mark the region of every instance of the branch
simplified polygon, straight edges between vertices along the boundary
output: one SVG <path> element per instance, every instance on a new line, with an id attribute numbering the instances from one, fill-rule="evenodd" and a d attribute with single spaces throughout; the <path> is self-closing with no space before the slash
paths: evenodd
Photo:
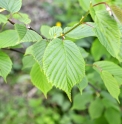
<path id="1" fill-rule="evenodd" d="M 80 22 L 72 28 L 63 34 L 62 37 L 64 36 L 76 28 L 80 25 L 83 24 L 84 21 L 89 14 L 90 12 L 90 10 L 88 10 L 85 15 L 81 18 Z"/>
<path id="2" fill-rule="evenodd" d="M 29 27 L 31 26 L 27 27 L 27 29 L 32 30 L 39 34 L 43 39 L 48 39 L 46 37 L 41 34 L 40 34 L 35 30 L 31 27 Z M 13 25 L 17 24 L 16 23 L 9 19 L 7 20 Z"/>
<path id="3" fill-rule="evenodd" d="M 4 48 L 4 50 L 8 50 L 16 52 L 22 54 L 26 54 L 24 52 L 17 49 L 9 48 Z"/>
<path id="4" fill-rule="evenodd" d="M 101 4 L 104 4 L 106 6 L 110 6 L 105 2 L 100 2 L 98 3 L 93 5 L 93 7 L 97 6 Z"/>
<path id="5" fill-rule="evenodd" d="M 100 93 L 101 91 L 95 87 L 95 86 L 90 83 L 88 83 L 89 86 L 93 88 L 96 92 Z"/>

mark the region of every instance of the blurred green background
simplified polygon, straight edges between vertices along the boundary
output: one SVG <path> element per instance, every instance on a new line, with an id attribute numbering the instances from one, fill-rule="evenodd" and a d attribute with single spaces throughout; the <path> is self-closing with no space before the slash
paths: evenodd
<path id="1" fill-rule="evenodd" d="M 47 100 L 41 92 L 41 91 L 34 87 L 30 81 L 30 77 L 27 70 L 22 70 L 22 55 L 18 53 L 6 51 L 10 56 L 13 62 L 13 69 L 11 73 L 7 79 L 7 85 L 0 77 L 0 124 L 111 124 L 120 124 L 122 114 L 121 109 L 122 109 L 121 104 L 118 104 L 115 99 L 112 98 L 107 91 L 98 73 L 89 67 L 86 68 L 87 77 L 91 84 L 86 87 L 81 95 L 77 87 L 74 87 L 72 91 L 72 102 L 69 101 L 65 93 L 57 89 L 54 88 L 49 92 Z M 53 26 L 58 24 L 63 27 L 67 26 L 71 26 L 79 21 L 85 12 L 81 7 L 78 0 L 64 0 L 66 1 L 60 0 L 23 0 L 23 7 L 20 11 L 28 14 L 32 20 L 31 26 L 39 32 L 41 25 L 46 25 Z M 105 49 L 99 44 L 98 40 L 92 37 L 82 39 L 78 40 L 71 39 L 79 46 L 85 49 L 81 49 L 86 51 L 84 53 L 85 60 L 87 63 L 91 63 L 94 61 L 107 59 L 118 63 L 117 59 L 113 59 Z M 96 112 L 96 117 L 92 120 L 90 113 L 92 108 L 94 108 L 93 112 Z M 103 53 L 98 53 L 96 52 L 100 47 L 103 52 L 104 50 L 104 56 L 102 56 Z M 84 21 L 93 21 L 90 16 Z M 101 106 L 95 106 L 94 101 L 97 101 Z M 120 95 L 120 101 L 122 104 L 122 92 Z M 25 48 L 31 44 L 23 44 Z M 101 115 L 97 115 L 97 111 L 101 111 Z M 112 112 L 114 113 L 109 117 L 107 113 L 111 113 Z M 102 107 L 103 108 L 108 110 L 106 111 L 102 111 Z M 111 122 L 112 116 L 115 120 Z M 97 88 L 97 90 L 94 89 Z"/>

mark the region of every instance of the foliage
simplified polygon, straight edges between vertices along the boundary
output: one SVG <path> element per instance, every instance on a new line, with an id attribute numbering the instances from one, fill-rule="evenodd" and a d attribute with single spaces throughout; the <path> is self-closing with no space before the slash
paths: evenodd
<path id="1" fill-rule="evenodd" d="M 63 107 L 63 100 L 62 96 L 55 94 L 51 95 L 52 99 L 60 106 L 62 110 L 64 115 L 62 121 L 58 111 L 56 114 L 51 110 L 47 111 L 47 114 L 42 116 L 46 116 L 42 122 L 40 122 L 41 117 L 36 120 L 36 124 L 47 123 L 53 124 L 57 122 L 61 124 L 65 123 L 70 124 L 75 123 L 98 124 L 110 124 L 114 123 L 121 124 L 121 118 L 120 109 L 118 103 L 122 104 L 121 103 L 121 98 L 122 70 L 121 64 L 122 60 L 121 48 L 122 44 L 122 9 L 117 6 L 120 0 L 113 1 L 113 0 L 103 2 L 102 0 L 92 0 L 92 2 L 84 0 L 79 0 L 80 5 L 84 11 L 84 15 L 81 17 L 80 21 L 76 23 L 72 22 L 73 23 L 63 29 L 59 26 L 55 26 L 51 27 L 46 25 L 41 26 L 40 33 L 36 32 L 30 25 L 31 20 L 27 14 L 19 12 L 22 5 L 22 0 L 0 0 L 1 11 L 6 11 L 10 14 L 0 14 L 0 23 L 2 27 L 0 34 L 0 74 L 6 82 L 6 77 L 10 72 L 12 68 L 12 62 L 10 58 L 6 53 L 6 50 L 11 50 L 18 51 L 17 48 L 22 48 L 21 44 L 26 43 L 32 43 L 25 51 L 22 61 L 23 65 L 22 69 L 27 71 L 30 75 L 32 83 L 39 89 L 41 90 L 46 98 L 48 92 L 56 87 L 64 91 L 67 95 L 70 101 L 74 101 L 73 102 L 70 113 L 64 114 Z M 79 111 L 81 110 L 89 113 L 91 120 L 89 120 L 89 116 L 87 114 L 83 119 L 83 112 L 81 117 L 73 113 L 74 110 Z M 4 26 L 8 23 L 14 25 L 12 29 L 8 29 L 4 30 Z M 39 105 L 42 103 L 39 101 L 33 100 L 28 103 L 33 106 L 33 102 Z M 42 113 L 46 110 L 46 104 L 45 107 L 39 108 Z M 90 43 L 85 43 L 87 38 L 90 38 Z M 17 114 L 15 110 L 10 116 L 14 116 Z M 71 91 L 75 94 L 74 99 L 71 95 Z M 86 19 L 88 19 L 92 17 L 93 23 L 90 19 L 87 23 Z M 18 23 L 13 22 L 12 19 L 16 19 Z M 68 115 L 73 119 L 67 120 Z M 68 106 L 66 109 L 70 106 L 71 103 L 67 102 Z M 38 115 L 37 110 L 34 116 Z M 54 117 L 49 117 L 54 113 Z M 105 91 L 106 89 L 110 94 L 110 95 Z M 80 93 L 78 93 L 77 88 L 79 89 Z M 92 87 L 95 91 L 91 90 Z M 0 116 L 2 118 L 3 115 Z"/>

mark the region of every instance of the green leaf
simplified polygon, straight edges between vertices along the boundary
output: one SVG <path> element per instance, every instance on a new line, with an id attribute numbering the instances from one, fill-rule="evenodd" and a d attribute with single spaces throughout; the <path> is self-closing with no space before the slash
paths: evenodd
<path id="1" fill-rule="evenodd" d="M 88 80 L 87 77 L 82 78 L 84 79 L 76 86 L 79 88 L 81 94 L 82 94 L 84 87 L 85 89 L 88 84 Z"/>
<path id="2" fill-rule="evenodd" d="M 19 40 L 18 36 L 16 31 L 12 30 L 9 30 L 5 31 L 1 33 L 0 34 L 0 48 L 3 48 L 17 45 L 17 44 Z"/>
<path id="3" fill-rule="evenodd" d="M 91 94 L 87 92 L 86 92 L 81 95 L 80 93 L 75 96 L 73 100 L 73 104 L 72 109 L 77 110 L 85 110 L 87 108 L 87 104 L 89 104 L 93 99 L 93 98 L 92 94 Z"/>
<path id="4" fill-rule="evenodd" d="M 46 40 L 42 40 L 39 42 L 35 43 L 32 47 L 32 54 L 34 58 L 41 67 L 42 65 L 42 61 L 45 49 L 46 49 L 48 42 Z"/>
<path id="5" fill-rule="evenodd" d="M 109 123 L 110 124 L 121 124 L 121 116 L 120 111 L 118 111 L 112 108 L 108 108 L 105 112 L 105 115 L 104 115 L 107 120 Z"/>
<path id="6" fill-rule="evenodd" d="M 31 46 L 29 47 L 28 48 L 26 51 L 25 55 L 32 55 L 37 63 L 42 67 L 43 63 L 42 65 L 42 61 L 44 53 L 44 52 L 48 44 L 47 40 L 43 39 L 45 40 L 42 40 L 38 42 L 37 42 Z"/>
<path id="7" fill-rule="evenodd" d="M 97 11 L 96 14 L 95 20 L 96 24 L 97 24 L 95 29 L 94 30 L 100 42 L 107 50 L 112 56 L 118 59 L 118 57 L 120 46 L 120 31 L 118 27 L 118 25 L 114 19 L 110 16 L 109 15 L 106 11 Z"/>
<path id="8" fill-rule="evenodd" d="M 91 1 L 92 5 L 96 4 L 100 2 L 105 2 L 107 0 L 78 0 L 80 4 L 80 5 L 84 11 L 88 11 L 90 8 L 90 3 Z M 95 9 L 96 10 L 100 10 L 104 9 L 105 11 L 105 7 L 101 4 L 99 6 L 95 6 L 94 10 Z"/>
<path id="9" fill-rule="evenodd" d="M 98 71 L 99 72 L 101 70 L 107 71 L 112 74 L 119 84 L 122 84 L 122 74 L 121 76 L 122 72 L 122 68 L 115 64 L 115 63 L 107 61 L 98 61 L 100 62 L 96 62 L 92 65 L 94 65 L 94 69 Z"/>
<path id="10" fill-rule="evenodd" d="M 85 51 L 86 50 L 81 47 L 79 47 L 79 49 L 83 57 L 83 58 L 87 58 L 89 55 L 89 53 Z"/>
<path id="11" fill-rule="evenodd" d="M 29 46 L 26 50 L 24 55 L 32 55 L 33 54 L 32 50 L 32 46 L 33 45 Z"/>
<path id="12" fill-rule="evenodd" d="M 87 24 L 83 24 L 79 26 L 67 34 L 65 35 L 68 37 L 75 39 L 79 39 L 91 36 L 95 36 L 95 34 L 93 30 L 94 24 L 95 23 L 88 22 Z M 66 27 L 64 30 L 64 34 L 66 32 L 75 26 L 75 25 L 72 27 Z"/>
<path id="13" fill-rule="evenodd" d="M 91 102 L 90 106 L 89 107 L 89 113 L 91 118 L 94 119 L 99 118 L 101 116 L 104 109 L 103 103 L 102 105 L 101 102 L 102 102 L 101 99 L 97 98 L 99 99 L 94 100 L 96 101 Z"/>
<path id="14" fill-rule="evenodd" d="M 30 74 L 31 76 L 32 83 L 39 89 L 44 93 L 45 97 L 47 97 L 48 90 L 49 91 L 50 91 L 52 87 L 50 83 L 48 82 L 47 78 L 44 73 L 44 72 L 41 67 L 37 64 L 35 64 L 32 69 Z"/>
<path id="15" fill-rule="evenodd" d="M 40 30 L 41 34 L 47 38 L 48 39 L 52 38 L 51 37 L 49 33 L 49 30 L 52 28 L 46 25 L 42 25 Z"/>
<path id="16" fill-rule="evenodd" d="M 91 52 L 93 57 L 95 61 L 99 60 L 103 57 L 110 58 L 110 55 L 107 51 L 104 46 L 103 47 L 97 38 L 93 43 L 91 48 Z"/>
<path id="17" fill-rule="evenodd" d="M 78 47 L 73 42 L 66 40 L 63 41 L 59 39 L 55 39 L 49 43 L 46 49 L 44 54 L 43 63 L 44 71 L 47 77 L 49 82 L 54 86 L 58 87 L 60 89 L 64 90 L 67 94 L 70 100 L 71 100 L 71 96 L 70 95 L 72 87 L 80 82 L 83 78 L 85 74 L 85 64 L 82 56 L 80 52 Z"/>
<path id="18" fill-rule="evenodd" d="M 61 36 L 62 32 L 62 28 L 58 26 L 53 26 L 55 27 L 50 28 L 49 33 L 51 37 L 52 38 L 56 38 L 60 36 Z"/>
<path id="19" fill-rule="evenodd" d="M 101 78 L 102 78 L 105 85 L 111 95 L 116 99 L 117 99 L 118 103 L 119 102 L 118 95 L 119 97 L 120 91 L 119 86 L 116 80 L 110 73 L 106 71 L 102 71 L 101 74 Z"/>
<path id="20" fill-rule="evenodd" d="M 22 24 L 16 24 L 14 25 L 16 32 L 17 30 L 18 36 L 19 34 L 19 38 L 20 40 L 23 39 L 27 31 L 27 28 Z"/>
<path id="21" fill-rule="evenodd" d="M 0 0 L 0 7 L 3 8 L 12 13 L 14 13 L 19 11 L 22 5 L 22 0 Z"/>
<path id="22" fill-rule="evenodd" d="M 80 4 L 80 6 L 84 9 L 82 10 L 88 11 L 90 7 L 90 1 L 92 0 L 78 0 Z"/>
<path id="23" fill-rule="evenodd" d="M 7 76 L 10 72 L 12 68 L 12 63 L 8 55 L 1 51 L 0 52 L 0 76 L 2 76 L 6 82 L 6 78 Z"/>
<path id="24" fill-rule="evenodd" d="M 31 20 L 27 14 L 23 13 L 14 13 L 12 17 L 15 19 L 16 19 L 25 24 L 30 24 Z"/>
<path id="25" fill-rule="evenodd" d="M 121 23 L 122 25 L 122 9 L 117 6 L 113 5 L 111 6 L 110 6 L 112 13 L 114 16 L 116 21 Z"/>
<path id="26" fill-rule="evenodd" d="M 104 99 L 103 97 L 102 102 L 106 109 L 107 108 L 113 108 L 117 110 L 119 110 L 120 109 L 117 103 L 116 104 L 110 100 L 105 98 Z"/>
<path id="27" fill-rule="evenodd" d="M 3 24 L 7 23 L 7 19 L 8 20 L 6 16 L 1 14 L 0 15 L 0 24 L 3 23 Z"/>
<path id="28" fill-rule="evenodd" d="M 33 42 L 40 41 L 42 38 L 39 34 L 32 30 L 27 29 L 24 25 L 20 24 L 15 24 L 15 29 L 17 32 L 20 39 L 19 43 L 26 42 Z"/>
<path id="29" fill-rule="evenodd" d="M 35 61 L 33 57 L 31 56 L 24 56 L 23 60 L 22 58 L 23 68 L 21 69 L 25 69 L 30 68 L 35 64 Z"/>
<path id="30" fill-rule="evenodd" d="M 122 42 L 121 40 L 120 48 L 119 52 L 118 57 L 121 63 L 122 61 Z"/>

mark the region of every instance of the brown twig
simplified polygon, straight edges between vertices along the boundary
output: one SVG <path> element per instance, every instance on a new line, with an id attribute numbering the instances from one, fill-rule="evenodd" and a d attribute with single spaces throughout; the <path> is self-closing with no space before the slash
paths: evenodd
<path id="1" fill-rule="evenodd" d="M 48 39 L 46 37 L 41 34 L 40 34 L 35 30 L 31 27 L 29 27 L 31 26 L 27 27 L 27 29 L 32 30 L 39 34 L 43 39 Z M 13 25 L 17 24 L 16 23 L 9 19 L 7 20 Z"/>
<path id="2" fill-rule="evenodd" d="M 20 50 L 11 48 L 4 48 L 4 50 L 8 50 L 13 51 L 19 53 L 24 54 L 24 52 Z"/>
<path id="3" fill-rule="evenodd" d="M 95 87 L 95 86 L 90 83 L 88 83 L 89 86 L 93 88 L 96 92 L 100 93 L 101 91 Z"/>

